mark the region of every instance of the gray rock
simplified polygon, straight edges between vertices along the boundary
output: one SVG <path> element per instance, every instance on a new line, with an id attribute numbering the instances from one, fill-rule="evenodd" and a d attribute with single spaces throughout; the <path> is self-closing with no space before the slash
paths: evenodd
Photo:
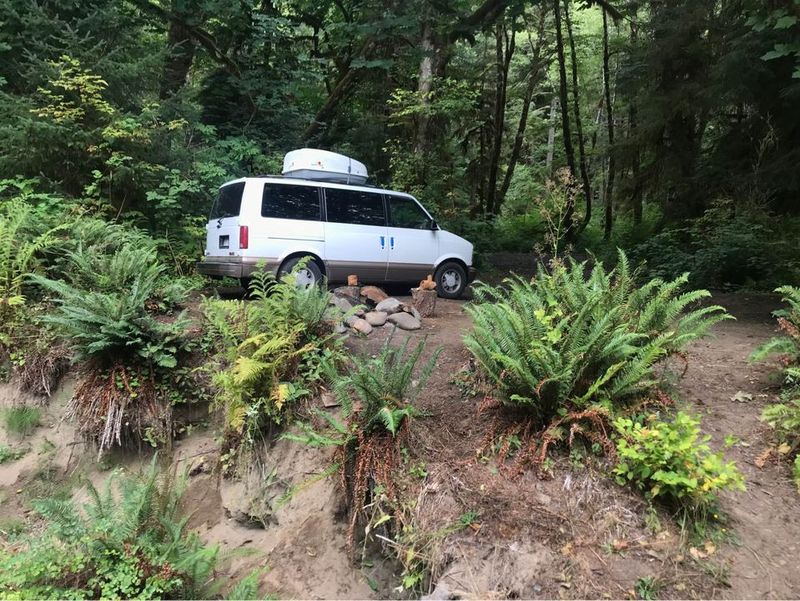
<path id="1" fill-rule="evenodd" d="M 188 473 L 189 476 L 195 476 L 199 474 L 207 474 L 211 472 L 211 466 L 208 462 L 205 455 L 203 455 L 194 458 L 189 462 Z"/>
<path id="2" fill-rule="evenodd" d="M 344 298 L 351 302 L 352 306 L 359 303 L 359 294 L 360 290 L 358 286 L 341 286 L 334 289 L 332 293 L 335 297 Z"/>
<path id="3" fill-rule="evenodd" d="M 398 312 L 388 316 L 389 322 L 404 330 L 418 330 L 421 326 L 420 321 L 410 314 L 403 312 Z"/>
<path id="4" fill-rule="evenodd" d="M 417 320 L 421 320 L 422 318 L 419 312 L 415 306 L 406 304 L 402 304 L 402 309 L 403 311 L 410 314 L 416 318 Z"/>
<path id="5" fill-rule="evenodd" d="M 398 299 L 390 297 L 382 301 L 375 306 L 375 311 L 383 312 L 389 314 L 393 314 L 398 312 L 402 310 L 403 305 Z"/>
<path id="6" fill-rule="evenodd" d="M 364 318 L 370 325 L 374 327 L 378 327 L 383 326 L 386 322 L 388 317 L 387 313 L 380 311 L 371 311 L 364 316 Z"/>
<path id="7" fill-rule="evenodd" d="M 354 327 L 355 323 L 361 319 L 356 315 L 349 315 L 351 316 L 346 317 L 344 321 L 345 324 L 350 327 Z"/>
<path id="8" fill-rule="evenodd" d="M 366 320 L 361 318 L 357 318 L 351 325 L 352 329 L 364 335 L 368 335 L 372 332 L 373 328 Z"/>
<path id="9" fill-rule="evenodd" d="M 339 334 L 343 334 L 347 332 L 347 330 L 345 326 L 340 322 L 336 322 L 333 327 L 333 329 L 334 333 Z"/>
<path id="10" fill-rule="evenodd" d="M 351 303 L 346 297 L 333 296 L 330 302 L 335 307 L 339 309 L 342 313 L 346 313 L 352 309 L 355 303 Z"/>

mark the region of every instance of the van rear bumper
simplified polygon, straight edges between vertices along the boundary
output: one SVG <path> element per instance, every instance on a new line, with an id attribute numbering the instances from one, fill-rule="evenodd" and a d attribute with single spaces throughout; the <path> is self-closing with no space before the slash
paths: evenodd
<path id="1" fill-rule="evenodd" d="M 264 270 L 276 272 L 279 264 L 274 260 L 252 257 L 219 257 L 209 256 L 196 263 L 198 273 L 211 277 L 219 278 L 223 277 L 242 278 L 249 277 L 255 270 L 263 264 Z"/>

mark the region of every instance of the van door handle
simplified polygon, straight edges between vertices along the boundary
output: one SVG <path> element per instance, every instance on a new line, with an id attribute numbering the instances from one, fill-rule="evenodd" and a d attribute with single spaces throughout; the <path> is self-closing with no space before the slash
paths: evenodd
<path id="1" fill-rule="evenodd" d="M 380 236 L 380 239 L 381 249 L 385 249 L 385 236 Z"/>
<path id="2" fill-rule="evenodd" d="M 390 237 L 390 249 L 394 250 L 394 237 Z"/>

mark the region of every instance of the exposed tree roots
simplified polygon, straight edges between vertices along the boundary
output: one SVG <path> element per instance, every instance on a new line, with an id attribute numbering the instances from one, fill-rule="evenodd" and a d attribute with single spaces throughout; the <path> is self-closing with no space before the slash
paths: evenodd
<path id="1" fill-rule="evenodd" d="M 394 481 L 394 472 L 400 464 L 400 449 L 409 432 L 405 423 L 395 437 L 387 433 L 378 434 L 361 432 L 356 443 L 348 448 L 341 447 L 337 451 L 336 460 L 339 464 L 340 485 L 345 495 L 349 514 L 347 540 L 351 552 L 356 552 L 356 532 L 366 524 L 368 505 L 379 501 L 382 495 L 389 504 L 396 502 L 396 489 Z"/>
<path id="2" fill-rule="evenodd" d="M 534 466 L 540 473 L 550 448 L 554 443 L 564 442 L 571 448 L 577 437 L 598 445 L 607 457 L 612 458 L 616 455 L 615 446 L 609 435 L 609 422 L 610 416 L 606 410 L 598 407 L 572 411 L 555 419 L 544 427 L 530 416 L 521 415 L 519 411 L 507 408 L 495 399 L 488 397 L 480 405 L 479 412 L 495 412 L 495 417 L 481 444 L 482 453 L 490 452 L 496 455 L 500 464 L 515 475 L 521 475 L 529 466 Z M 506 465 L 511 456 L 515 461 Z"/>
<path id="3" fill-rule="evenodd" d="M 21 389 L 39 397 L 49 398 L 59 383 L 62 377 L 69 367 L 70 355 L 68 349 L 62 346 L 55 346 L 26 353 L 24 363 L 16 367 L 14 371 L 15 376 L 19 383 Z"/>
<path id="4" fill-rule="evenodd" d="M 66 418 L 75 420 L 83 437 L 96 443 L 100 454 L 114 446 L 126 446 L 134 442 L 139 443 L 143 440 L 157 441 L 169 441 L 171 431 L 171 405 L 160 396 L 152 374 L 140 368 L 128 368 L 116 363 L 111 369 L 97 370 L 86 375 L 79 384 L 67 407 Z"/>

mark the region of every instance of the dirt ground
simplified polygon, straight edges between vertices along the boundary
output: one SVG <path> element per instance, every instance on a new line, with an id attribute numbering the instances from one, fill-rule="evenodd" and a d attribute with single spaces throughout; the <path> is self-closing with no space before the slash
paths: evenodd
<path id="1" fill-rule="evenodd" d="M 775 332 L 770 313 L 779 303 L 774 296 L 753 294 L 717 294 L 714 299 L 738 318 L 715 326 L 713 335 L 689 348 L 687 370 L 672 394 L 678 403 L 703 416 L 703 426 L 718 447 L 730 434 L 738 440 L 727 452 L 746 476 L 747 492 L 722 495 L 720 511 L 726 532 L 688 532 L 664 509 L 649 511 L 641 496 L 613 484 L 598 461 L 558 455 L 548 478 L 542 479 L 530 471 L 520 474 L 499 463 L 486 448 L 493 417 L 478 412 L 481 397 L 462 393 L 452 380 L 469 361 L 460 336 L 471 326 L 462 302 L 439 300 L 436 316 L 426 319 L 414 338 L 427 337 L 428 349 L 443 347 L 437 370 L 417 403 L 425 415 L 416 421 L 409 447 L 410 460 L 423 462 L 427 475 L 420 480 L 413 509 L 419 529 L 434 532 L 469 512 L 477 512 L 477 522 L 446 537 L 428 550 L 434 571 L 431 598 L 629 598 L 643 594 L 643 581 L 654 598 L 800 598 L 800 497 L 791 482 L 787 465 L 763 458 L 770 437 L 758 417 L 764 405 L 777 399 L 777 389 L 770 378 L 771 364 L 749 364 L 748 355 Z M 214 428 L 200 428 L 174 444 L 173 460 L 193 470 L 184 504 L 193 512 L 190 526 L 230 555 L 223 577 L 234 579 L 257 567 L 267 567 L 263 590 L 285 598 L 370 598 L 399 596 L 397 565 L 374 557 L 355 565 L 348 556 L 340 501 L 332 480 L 318 477 L 329 465 L 328 454 L 283 441 L 267 450 L 265 463 L 238 485 L 222 479 L 212 470 L 217 457 Z M 115 456 L 98 466 L 92 451 L 74 443 L 74 430 L 59 418 L 72 384 L 68 380 L 46 409 L 42 426 L 26 440 L 7 435 L 0 427 L 0 443 L 30 450 L 22 459 L 0 465 L 0 531 L 13 520 L 30 518 L 30 497 L 56 486 L 75 485 L 80 474 L 99 482 L 115 464 L 132 468 L 147 461 L 147 456 Z M 263 527 L 245 524 L 234 518 L 244 499 L 262 500 Z M 384 328 L 363 339 L 350 339 L 347 344 L 357 352 L 375 352 L 389 331 Z M 21 401 L 12 386 L 0 387 L 0 407 Z M 278 502 L 290 488 L 296 491 L 288 502 Z"/>

